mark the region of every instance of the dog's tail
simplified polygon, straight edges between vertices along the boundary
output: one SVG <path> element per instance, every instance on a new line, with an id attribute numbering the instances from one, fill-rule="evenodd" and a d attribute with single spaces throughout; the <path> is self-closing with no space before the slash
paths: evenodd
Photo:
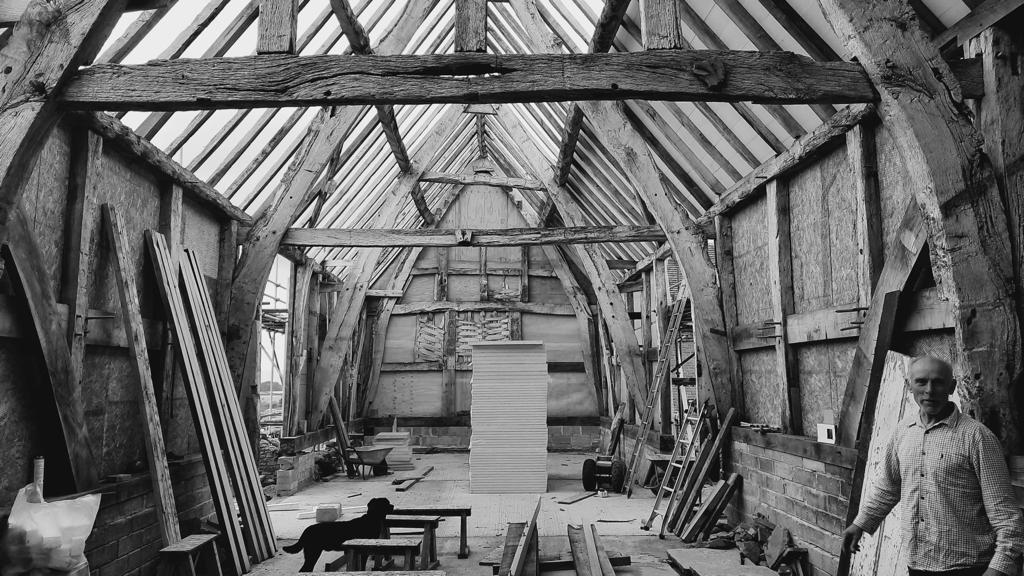
<path id="1" fill-rule="evenodd" d="M 283 546 L 282 549 L 286 552 L 293 554 L 300 552 L 303 548 L 301 540 L 290 546 Z"/>

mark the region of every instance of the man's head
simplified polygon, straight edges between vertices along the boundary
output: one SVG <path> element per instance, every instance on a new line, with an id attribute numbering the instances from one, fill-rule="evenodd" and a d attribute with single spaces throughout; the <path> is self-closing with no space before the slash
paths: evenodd
<path id="1" fill-rule="evenodd" d="M 914 359 L 911 364 L 907 381 L 907 385 L 914 399 L 923 413 L 931 417 L 937 416 L 946 406 L 955 387 L 951 366 L 948 362 L 932 356 L 922 356 Z"/>

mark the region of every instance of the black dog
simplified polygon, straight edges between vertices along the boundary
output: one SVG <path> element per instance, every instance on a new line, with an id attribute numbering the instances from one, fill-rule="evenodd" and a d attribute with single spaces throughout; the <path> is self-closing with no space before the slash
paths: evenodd
<path id="1" fill-rule="evenodd" d="M 374 498 L 369 501 L 366 514 L 348 521 L 328 522 L 315 524 L 306 528 L 297 542 L 290 546 L 286 546 L 282 549 L 289 553 L 297 553 L 301 550 L 304 554 L 304 562 L 300 572 L 310 572 L 324 550 L 334 551 L 341 550 L 344 542 L 353 539 L 366 539 L 379 538 L 383 536 L 385 518 L 395 507 L 385 498 Z"/>

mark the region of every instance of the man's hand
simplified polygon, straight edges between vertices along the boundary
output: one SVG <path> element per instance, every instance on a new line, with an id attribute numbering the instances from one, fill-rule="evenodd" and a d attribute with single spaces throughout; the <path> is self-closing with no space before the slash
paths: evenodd
<path id="1" fill-rule="evenodd" d="M 855 524 L 852 524 L 843 531 L 843 548 L 847 553 L 852 554 L 859 552 L 860 547 L 859 543 L 864 531 L 861 527 Z M 991 576 L 987 574 L 984 576 Z"/>

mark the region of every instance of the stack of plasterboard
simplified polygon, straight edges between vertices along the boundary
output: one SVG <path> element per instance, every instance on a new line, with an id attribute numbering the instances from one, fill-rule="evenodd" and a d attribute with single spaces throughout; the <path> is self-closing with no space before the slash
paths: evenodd
<path id="1" fill-rule="evenodd" d="M 413 470 L 415 467 L 412 461 L 412 451 L 410 445 L 410 432 L 388 432 L 380 433 L 374 436 L 373 443 L 373 447 L 392 447 L 392 451 L 387 455 L 386 460 L 389 469 L 400 471 Z"/>
<path id="2" fill-rule="evenodd" d="M 547 491 L 547 407 L 548 385 L 547 360 L 543 342 L 473 342 L 473 370 L 471 416 L 472 430 L 470 460 L 471 493 L 542 493 Z"/>

